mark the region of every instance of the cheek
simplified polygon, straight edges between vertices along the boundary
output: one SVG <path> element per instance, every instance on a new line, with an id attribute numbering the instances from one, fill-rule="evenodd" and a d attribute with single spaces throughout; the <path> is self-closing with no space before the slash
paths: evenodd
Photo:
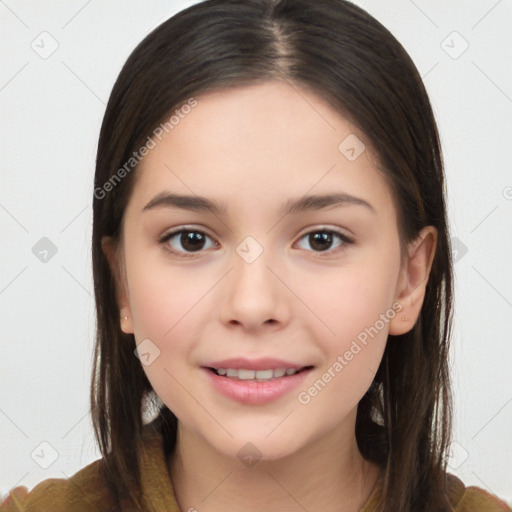
<path id="1" fill-rule="evenodd" d="M 144 340 L 149 339 L 157 348 L 153 349 L 159 354 L 153 365 L 143 367 L 150 380 L 157 378 L 157 369 L 161 374 L 159 378 L 169 377 L 165 370 L 171 371 L 173 362 L 179 360 L 178 356 L 190 349 L 189 339 L 198 339 L 193 330 L 199 324 L 194 321 L 194 315 L 197 311 L 199 303 L 210 287 L 205 280 L 194 279 L 190 269 L 171 268 L 161 259 L 150 261 L 142 252 L 133 247 L 131 252 L 127 253 L 126 266 L 129 289 L 129 299 L 135 339 L 138 345 Z"/>
<path id="2" fill-rule="evenodd" d="M 194 270 L 190 267 L 184 267 L 165 265 L 165 259 L 161 255 L 151 260 L 145 258 L 141 251 L 139 255 L 135 249 L 132 253 L 131 261 L 127 259 L 127 274 L 129 286 L 130 306 L 134 324 L 135 337 L 137 341 L 147 338 L 163 343 L 167 339 L 175 337 L 183 325 L 187 323 L 195 308 L 206 294 L 211 286 L 208 282 L 207 276 L 201 280 L 194 276 Z"/>
<path id="3" fill-rule="evenodd" d="M 392 306 L 388 289 L 375 283 L 375 288 L 368 286 L 367 280 L 360 280 L 353 273 L 350 278 L 342 279 L 327 286 L 325 292 L 314 297 L 323 312 L 322 320 L 329 328 L 330 332 L 322 326 L 317 329 L 317 343 L 323 354 L 322 364 L 303 385 L 297 396 L 297 401 L 305 414 L 304 419 L 322 417 L 326 423 L 326 428 L 333 427 L 343 420 L 357 405 L 370 386 L 381 361 L 385 349 L 390 321 L 396 313 Z"/>
<path id="4" fill-rule="evenodd" d="M 148 338 L 155 345 L 149 345 L 156 355 L 151 364 L 143 365 L 143 369 L 153 388 L 166 405 L 182 417 L 186 417 L 190 396 L 185 392 L 183 387 L 187 380 L 189 354 L 200 337 L 200 323 L 197 316 L 201 310 L 201 300 L 212 286 L 205 280 L 194 279 L 190 272 L 177 269 L 171 271 L 163 266 L 150 265 L 146 264 L 127 267 L 130 290 L 130 306 L 133 319 L 134 335 L 138 345 Z"/>
<path id="5" fill-rule="evenodd" d="M 314 311 L 318 311 L 321 322 L 316 321 L 315 338 L 324 356 L 322 366 L 317 374 L 307 384 L 312 389 L 303 389 L 307 394 L 304 402 L 321 394 L 323 398 L 315 399 L 318 407 L 327 407 L 332 401 L 343 402 L 348 408 L 355 406 L 369 387 L 378 368 L 386 345 L 390 321 L 399 313 L 393 308 L 396 278 L 399 268 L 399 259 L 391 257 L 386 261 L 379 261 L 374 257 L 365 262 L 362 257 L 356 265 L 347 266 L 318 281 L 304 284 L 305 300 Z"/>
<path id="6" fill-rule="evenodd" d="M 377 269 L 368 266 L 359 268 L 349 267 L 342 269 L 322 280 L 304 287 L 305 290 L 309 290 L 306 300 L 311 304 L 311 309 L 319 312 L 319 317 L 328 329 L 324 329 L 327 335 L 321 337 L 330 341 L 327 347 L 330 353 L 334 348 L 341 350 L 348 343 L 366 329 L 377 323 L 379 330 L 382 330 L 381 315 L 393 314 L 394 310 L 388 311 L 392 305 L 395 291 L 394 278 L 395 271 L 387 272 L 381 272 Z M 385 327 L 386 335 L 388 322 L 385 322 Z"/>

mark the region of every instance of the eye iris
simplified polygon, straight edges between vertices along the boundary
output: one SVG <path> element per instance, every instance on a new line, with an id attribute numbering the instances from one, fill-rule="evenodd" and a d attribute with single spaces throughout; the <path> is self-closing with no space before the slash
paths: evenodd
<path id="1" fill-rule="evenodd" d="M 318 233 L 313 233 L 309 235 L 309 239 L 312 249 L 324 250 L 328 249 L 332 243 L 332 234 L 328 232 L 316 232 Z"/>
<path id="2" fill-rule="evenodd" d="M 187 231 L 183 231 L 180 238 L 180 241 L 183 247 L 188 250 L 195 251 L 200 250 L 203 246 L 205 242 L 205 238 L 202 233 Z"/>

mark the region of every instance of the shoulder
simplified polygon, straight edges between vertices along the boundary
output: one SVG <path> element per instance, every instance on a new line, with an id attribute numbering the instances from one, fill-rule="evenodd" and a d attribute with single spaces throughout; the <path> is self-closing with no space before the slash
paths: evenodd
<path id="1" fill-rule="evenodd" d="M 496 496 L 478 487 L 472 486 L 466 487 L 459 478 L 452 474 L 447 474 L 447 488 L 449 501 L 453 508 L 453 512 L 511 512 L 512 508 Z"/>
<path id="2" fill-rule="evenodd" d="M 43 481 L 34 487 L 32 491 L 28 491 L 26 487 L 17 487 L 9 492 L 2 500 L 0 504 L 0 512 L 43 512 L 47 511 L 58 512 L 89 512 L 93 510 L 100 512 L 109 512 L 114 510 L 114 504 L 102 474 L 102 460 L 100 459 L 85 467 L 68 479 L 51 478 Z"/>

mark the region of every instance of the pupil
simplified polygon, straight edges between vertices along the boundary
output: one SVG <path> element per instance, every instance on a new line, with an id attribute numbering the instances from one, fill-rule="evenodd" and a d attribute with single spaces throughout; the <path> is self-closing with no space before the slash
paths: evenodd
<path id="1" fill-rule="evenodd" d="M 181 236 L 181 243 L 184 248 L 188 250 L 196 251 L 202 248 L 204 244 L 204 238 L 202 234 L 196 232 L 184 231 Z"/>
<path id="2" fill-rule="evenodd" d="M 310 244 L 313 249 L 324 250 L 328 249 L 332 242 L 332 234 L 325 232 L 320 233 L 314 233 L 310 235 Z"/>

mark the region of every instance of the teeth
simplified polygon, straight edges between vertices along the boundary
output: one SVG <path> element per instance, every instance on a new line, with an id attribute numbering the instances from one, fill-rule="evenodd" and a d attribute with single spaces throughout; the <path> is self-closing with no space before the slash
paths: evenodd
<path id="1" fill-rule="evenodd" d="M 255 377 L 256 372 L 253 370 L 251 370 L 239 369 L 237 373 L 238 373 L 238 378 L 242 380 L 253 380 Z"/>
<path id="2" fill-rule="evenodd" d="M 286 375 L 290 376 L 297 373 L 297 369 L 293 368 L 285 369 L 284 368 L 274 369 L 258 370 L 258 371 L 246 369 L 229 369 L 218 368 L 220 369 L 215 369 L 218 375 L 241 380 L 252 380 L 265 381 L 282 377 Z"/>
<path id="3" fill-rule="evenodd" d="M 264 380 L 268 380 L 273 378 L 273 370 L 269 369 L 270 370 L 262 370 L 256 371 L 254 372 L 256 379 Z"/>

